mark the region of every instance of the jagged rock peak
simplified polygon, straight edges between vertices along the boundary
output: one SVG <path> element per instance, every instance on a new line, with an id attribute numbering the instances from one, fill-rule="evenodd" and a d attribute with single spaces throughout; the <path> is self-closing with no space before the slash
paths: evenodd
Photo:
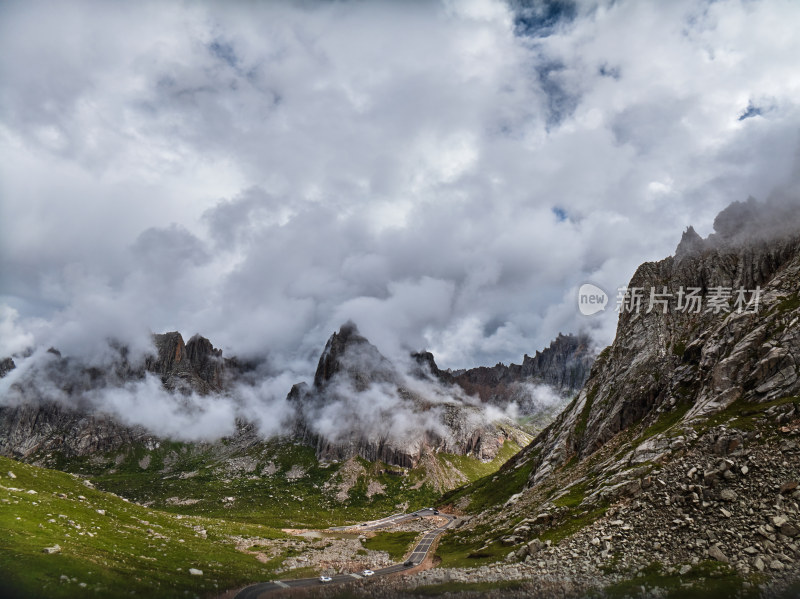
<path id="1" fill-rule="evenodd" d="M 412 352 L 411 357 L 415 364 L 415 368 L 411 373 L 419 378 L 426 378 L 432 376 L 442 382 L 449 383 L 453 383 L 453 377 L 449 372 L 440 370 L 435 361 L 434 356 L 430 351 Z"/>
<path id="2" fill-rule="evenodd" d="M 689 226 L 684 232 L 680 241 L 675 251 L 675 258 L 678 259 L 699 254 L 705 247 L 705 243 L 701 236 L 696 232 L 692 226 Z"/>
<path id="3" fill-rule="evenodd" d="M 419 364 L 428 366 L 431 372 L 435 372 L 439 370 L 435 362 L 434 355 L 429 351 L 422 351 L 420 352 L 412 352 L 411 357 Z"/>
<path id="4" fill-rule="evenodd" d="M 407 378 L 361 334 L 354 323 L 347 322 L 329 338 L 319 360 L 313 385 L 295 384 L 286 399 L 296 408 L 295 437 L 314 447 L 318 458 L 344 460 L 357 456 L 367 460 L 408 467 L 415 467 L 426 453 L 439 451 L 473 456 L 485 460 L 494 459 L 507 436 L 520 434 L 514 427 L 488 421 L 480 408 L 455 402 L 442 402 L 436 393 L 406 386 Z M 418 377 L 428 379 L 437 373 L 450 377 L 449 372 L 441 373 L 429 351 L 411 355 L 419 367 Z M 337 413 L 350 415 L 338 421 L 336 427 L 318 426 L 330 406 Z M 374 397 L 363 392 L 379 394 L 386 400 L 386 405 L 376 405 L 376 411 L 364 408 L 364 401 L 372 402 Z M 406 421 L 414 423 L 411 427 L 404 425 Z"/>
<path id="5" fill-rule="evenodd" d="M 193 390 L 204 394 L 221 390 L 224 384 L 225 363 L 222 357 L 222 350 L 214 348 L 209 340 L 196 333 L 185 345 L 182 335 L 178 331 L 152 335 L 157 355 L 148 357 L 145 362 L 145 369 L 161 376 L 163 384 L 170 390 L 181 390 L 187 392 Z"/>
<path id="6" fill-rule="evenodd" d="M 576 335 L 559 333 L 548 347 L 532 356 L 525 354 L 521 364 L 497 364 L 491 367 L 481 366 L 465 370 L 439 370 L 430 352 L 420 352 L 411 355 L 416 363 L 416 374 L 422 378 L 432 375 L 444 384 L 455 384 L 469 395 L 477 396 L 484 402 L 504 406 L 513 401 L 532 413 L 543 408 L 532 398 L 530 385 L 547 385 L 559 396 L 566 398 L 571 396 L 580 389 L 590 372 L 595 356 L 594 347 L 589 336 L 583 333 Z"/>
<path id="7" fill-rule="evenodd" d="M 175 368 L 184 359 L 186 348 L 183 338 L 179 332 L 175 331 L 161 334 L 154 334 L 153 337 L 154 344 L 158 353 L 154 360 L 148 358 L 147 365 L 147 369 L 160 374 L 166 374 Z"/>
<path id="8" fill-rule="evenodd" d="M 378 349 L 359 333 L 358 328 L 352 321 L 348 321 L 340 327 L 339 331 L 330 337 L 319 360 L 314 379 L 314 389 L 322 390 L 332 380 L 335 375 L 340 374 L 349 378 L 357 390 L 364 390 L 370 382 L 381 381 L 390 381 L 394 379 L 394 370 L 390 362 L 380 353 Z"/>
<path id="9" fill-rule="evenodd" d="M 185 346 L 186 356 L 193 365 L 200 365 L 204 364 L 210 360 L 221 358 L 223 350 L 214 348 L 211 342 L 206 338 L 196 333 Z"/>
<path id="10" fill-rule="evenodd" d="M 291 402 L 297 402 L 302 401 L 305 396 L 310 392 L 309 386 L 305 382 L 301 382 L 293 385 L 289 392 L 287 396 L 287 400 Z"/>
<path id="11" fill-rule="evenodd" d="M 5 375 L 16 367 L 16 365 L 11 357 L 6 357 L 8 358 L 0 359 L 0 378 L 4 377 Z"/>
<path id="12" fill-rule="evenodd" d="M 584 333 L 565 335 L 561 333 L 542 351 L 537 351 L 534 357 L 527 356 L 523 357 L 522 372 L 527 376 L 538 377 L 545 383 L 570 394 L 580 389 L 588 376 L 594 361 L 594 346 L 588 334 Z"/>
<path id="13" fill-rule="evenodd" d="M 584 352 L 591 350 L 591 339 L 589 335 L 585 333 L 573 334 L 572 333 L 566 334 L 559 332 L 555 339 L 550 343 L 548 347 L 541 351 L 537 350 L 535 355 L 538 356 L 549 354 L 559 354 L 567 352 L 573 352 L 577 350 Z M 526 353 L 526 358 L 530 358 Z"/>
<path id="14" fill-rule="evenodd" d="M 757 200 L 751 196 L 745 201 L 734 201 L 718 213 L 713 222 L 714 232 L 703 240 L 691 226 L 685 231 L 675 253 L 675 258 L 679 261 L 688 256 L 698 255 L 707 250 L 722 250 L 733 247 L 743 247 L 758 242 L 770 242 L 792 239 L 800 226 L 800 191 L 788 189 L 773 193 L 765 202 Z"/>
<path id="15" fill-rule="evenodd" d="M 222 359 L 222 350 L 214 348 L 212 344 L 208 339 L 196 333 L 185 346 L 185 355 L 192 367 L 201 379 L 205 381 L 214 388 L 221 388 L 223 383 L 222 378 L 224 365 Z"/>

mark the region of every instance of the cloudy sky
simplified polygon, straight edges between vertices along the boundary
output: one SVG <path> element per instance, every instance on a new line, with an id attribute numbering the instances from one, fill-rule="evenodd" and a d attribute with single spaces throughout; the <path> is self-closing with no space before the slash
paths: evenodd
<path id="1" fill-rule="evenodd" d="M 168 2 L 48 2 L 4 0 L 0 13 L 0 355 L 36 344 L 56 345 L 67 353 L 88 353 L 109 334 L 139 344 L 153 331 L 201 332 L 229 354 L 269 354 L 277 366 L 307 374 L 330 333 L 349 318 L 388 355 L 426 347 L 444 367 L 459 367 L 513 360 L 546 346 L 557 333 L 590 329 L 602 344 L 613 338 L 615 315 L 584 317 L 576 310 L 576 288 L 588 280 L 612 291 L 625 284 L 640 262 L 669 256 L 689 223 L 706 236 L 718 211 L 733 200 L 764 197 L 791 177 L 800 132 L 800 4 L 794 0 L 510 3 L 497 1 L 236 3 Z"/>

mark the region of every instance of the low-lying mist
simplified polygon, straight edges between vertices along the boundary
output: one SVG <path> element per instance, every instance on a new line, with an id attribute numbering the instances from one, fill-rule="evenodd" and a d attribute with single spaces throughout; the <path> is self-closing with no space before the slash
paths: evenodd
<path id="1" fill-rule="evenodd" d="M 15 367 L 0 379 L 0 408 L 48 402 L 86 414 L 105 415 L 125 426 L 142 428 L 155 436 L 183 441 L 213 441 L 235 434 L 243 423 L 252 423 L 263 439 L 289 434 L 299 422 L 308 430 L 332 443 L 343 443 L 354 438 L 383 442 L 414 444 L 424 438 L 444 439 L 448 446 L 454 444 L 453 431 L 499 421 L 510 423 L 522 414 L 548 410 L 564 401 L 558 393 L 545 385 L 519 385 L 513 401 L 503 404 L 485 404 L 456 385 L 445 384 L 410 360 L 398 364 L 388 361 L 369 343 L 367 349 L 349 347 L 338 363 L 340 370 L 321 388 L 305 385 L 306 392 L 300 402 L 286 396 L 295 383 L 311 380 L 312 362 L 294 364 L 300 368 L 278 370 L 266 360 L 244 368 L 227 365 L 222 389 L 203 394 L 187 385 L 168 390 L 159 374 L 147 370 L 147 364 L 158 352 L 154 345 L 134 352 L 121 342 L 105 342 L 80 356 L 61 355 L 57 350 L 40 348 L 14 357 Z M 454 423 L 454 412 L 461 419 Z"/>

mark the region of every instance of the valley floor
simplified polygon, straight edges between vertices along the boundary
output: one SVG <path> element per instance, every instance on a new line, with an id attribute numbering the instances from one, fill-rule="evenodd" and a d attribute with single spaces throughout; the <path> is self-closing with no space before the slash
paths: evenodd
<path id="1" fill-rule="evenodd" d="M 593 487 L 603 483 L 588 472 L 590 466 L 615 455 L 617 444 L 611 443 L 589 462 L 563 467 L 557 494 L 540 498 L 535 489 L 464 518 L 442 539 L 428 570 L 302 591 L 312 596 L 345 598 L 368 597 L 542 597 L 795 597 L 800 595 L 800 530 L 795 526 L 800 515 L 800 437 L 779 410 L 791 403 L 776 407 L 778 424 L 765 420 L 712 421 L 704 428 L 678 427 L 639 446 L 669 453 L 668 457 L 638 452 L 639 465 L 623 471 L 629 479 L 616 489 L 634 489 L 613 501 L 602 501 L 598 512 L 584 507 Z M 154 510 L 97 489 L 87 478 L 0 458 L 0 565 L 4 596 L 69 598 L 82 596 L 211 597 L 258 581 L 299 578 L 376 568 L 401 561 L 423 533 L 439 524 L 432 518 L 404 522 L 382 532 L 364 526 L 340 531 L 271 528 L 258 524 Z M 490 474 L 484 482 L 509 495 L 515 488 L 499 489 Z M 475 534 L 483 534 L 483 545 L 475 545 Z"/>

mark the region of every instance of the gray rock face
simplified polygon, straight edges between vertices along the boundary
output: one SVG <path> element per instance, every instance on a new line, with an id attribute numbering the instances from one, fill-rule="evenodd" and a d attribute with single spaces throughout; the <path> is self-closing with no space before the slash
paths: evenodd
<path id="1" fill-rule="evenodd" d="M 208 339 L 199 335 L 194 335 L 186 345 L 186 356 L 193 369 L 197 374 L 201 380 L 205 381 L 211 388 L 217 389 L 221 389 L 223 385 L 223 379 L 224 363 L 222 359 L 222 349 L 215 349 Z"/>
<path id="2" fill-rule="evenodd" d="M 519 370 L 521 377 L 526 380 L 540 381 L 562 391 L 567 395 L 580 390 L 588 377 L 595 358 L 590 338 L 586 334 L 572 335 L 566 335 L 560 334 L 545 350 L 536 352 L 535 356 L 531 357 L 526 354 Z M 515 365 L 510 365 L 509 370 L 513 372 Z"/>
<path id="3" fill-rule="evenodd" d="M 194 391 L 203 394 L 222 391 L 223 379 L 225 367 L 221 350 L 215 349 L 209 340 L 199 335 L 192 336 L 188 344 L 184 344 L 181 334 L 177 332 L 153 335 L 157 355 L 148 357 L 145 363 L 145 369 L 159 375 L 167 389 L 188 392 Z"/>
<path id="4" fill-rule="evenodd" d="M 685 232 L 684 232 L 675 252 L 675 259 L 678 260 L 687 257 L 695 256 L 705 249 L 706 245 L 701 236 L 697 234 L 693 227 L 689 226 Z"/>
<path id="5" fill-rule="evenodd" d="M 370 384 L 378 382 L 397 383 L 397 375 L 391 363 L 364 337 L 360 335 L 355 324 L 349 321 L 330 337 L 319 360 L 314 379 L 314 388 L 319 391 L 324 390 L 337 375 L 350 381 L 356 391 L 364 391 Z"/>
<path id="6" fill-rule="evenodd" d="M 68 457 L 89 455 L 99 452 L 114 451 L 133 443 L 156 439 L 142 428 L 125 426 L 92 408 L 81 394 L 91 390 L 142 379 L 147 371 L 158 375 L 168 390 L 206 394 L 221 391 L 224 386 L 225 363 L 219 350 L 215 349 L 207 339 L 195 335 L 186 345 L 178 332 L 152 336 L 158 354 L 147 357 L 141 366 L 128 364 L 126 348 L 112 346 L 118 355 L 108 369 L 86 368 L 53 349 L 49 351 L 50 359 L 35 376 L 48 378 L 47 384 L 39 386 L 39 380 L 17 382 L 20 400 L 0 407 L 0 454 L 23 459 L 42 452 L 57 451 Z M 55 400 L 48 390 L 51 383 L 72 398 L 70 406 Z M 0 376 L 6 376 L 14 367 L 14 361 L 9 358 L 0 362 Z"/>
<path id="7" fill-rule="evenodd" d="M 15 368 L 15 364 L 12 358 L 8 357 L 0 360 L 0 378 L 4 377 L 6 374 Z"/>
<path id="8" fill-rule="evenodd" d="M 166 333 L 153 335 L 153 339 L 157 352 L 155 356 L 148 357 L 146 364 L 146 368 L 151 372 L 167 376 L 173 373 L 186 363 L 184 361 L 186 349 L 182 335 L 178 332 L 170 332 Z"/>
<path id="9" fill-rule="evenodd" d="M 316 449 L 318 457 L 329 460 L 344 460 L 357 456 L 368 460 L 406 467 L 416 466 L 426 452 L 442 451 L 490 459 L 496 456 L 505 439 L 519 435 L 514 426 L 487 422 L 480 408 L 457 401 L 435 398 L 424 391 L 425 385 L 413 390 L 408 387 L 402 373 L 359 333 L 355 325 L 349 322 L 332 335 L 320 357 L 313 385 L 294 385 L 287 398 L 296 405 L 298 413 L 297 435 Z M 348 415 L 339 420 L 335 433 L 323 431 L 318 423 L 329 419 L 331 413 Z M 382 408 L 370 402 L 370 394 L 392 398 Z M 432 356 L 428 354 L 421 359 L 435 367 Z M 414 421 L 414 426 L 400 430 L 404 421 Z M 437 383 L 446 384 L 447 377 L 443 376 Z"/>
<path id="10" fill-rule="evenodd" d="M 26 459 L 36 454 L 46 452 L 59 452 L 67 458 L 114 451 L 136 442 L 140 442 L 154 439 L 145 430 L 126 427 L 103 415 L 93 415 L 63 406 L 54 402 L 46 402 L 41 404 L 25 404 L 17 406 L 0 408 L 0 454 L 18 459 Z"/>
<path id="11" fill-rule="evenodd" d="M 618 433 L 643 420 L 654 421 L 663 415 L 680 409 L 687 419 L 714 413 L 737 401 L 756 404 L 800 393 L 800 329 L 797 325 L 800 311 L 797 295 L 800 284 L 800 234 L 753 240 L 746 229 L 725 225 L 726 237 L 719 233 L 698 253 L 639 266 L 628 287 L 648 290 L 640 312 L 621 312 L 615 342 L 600 354 L 580 395 L 535 442 L 540 451 L 539 464 L 532 476 L 537 482 L 573 455 L 583 458 L 595 452 Z M 730 289 L 762 290 L 758 312 L 738 314 L 734 308 L 735 290 L 730 301 L 731 311 L 707 311 L 709 294 L 718 287 Z M 651 287 L 660 292 L 666 287 L 675 294 L 679 289 L 700 288 L 704 300 L 701 313 L 678 310 L 676 296 L 670 298 L 666 314 L 659 308 L 646 312 Z M 662 450 L 655 449 L 647 459 L 655 459 Z M 736 245 L 731 239 L 743 240 Z"/>
<path id="12" fill-rule="evenodd" d="M 559 335 L 548 347 L 542 351 L 537 351 L 534 356 L 525 355 L 521 364 L 498 364 L 493 367 L 480 367 L 449 373 L 438 370 L 432 362 L 433 357 L 417 353 L 418 359 L 428 363 L 431 370 L 437 377 L 447 376 L 449 380 L 459 385 L 468 393 L 479 396 L 482 401 L 498 404 L 506 404 L 510 401 L 519 400 L 524 391 L 521 384 L 546 384 L 566 397 L 575 394 L 585 383 L 595 358 L 590 338 L 586 335 Z"/>

